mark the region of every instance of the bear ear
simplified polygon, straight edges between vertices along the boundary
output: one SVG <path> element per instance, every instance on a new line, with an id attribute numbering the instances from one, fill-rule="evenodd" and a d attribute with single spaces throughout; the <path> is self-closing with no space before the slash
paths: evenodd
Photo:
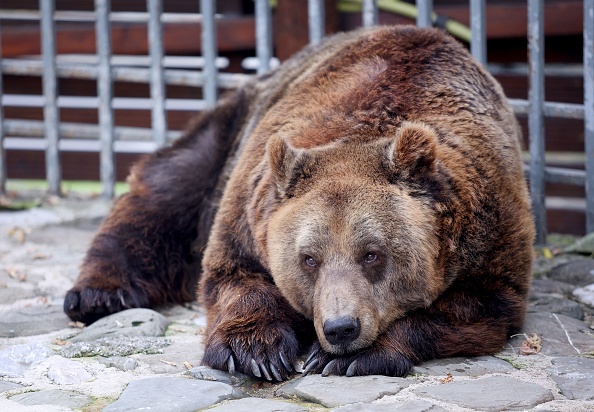
<path id="1" fill-rule="evenodd" d="M 272 136 L 269 140 L 267 144 L 268 159 L 274 181 L 281 196 L 285 196 L 292 178 L 295 174 L 296 165 L 299 164 L 304 156 L 304 151 L 299 149 L 294 148 L 282 138 L 278 136 Z"/>
<path id="2" fill-rule="evenodd" d="M 401 127 L 394 141 L 390 146 L 388 154 L 392 170 L 401 175 L 413 177 L 423 173 L 431 172 L 435 170 L 436 157 L 437 135 L 435 131 L 430 127 L 424 124 L 409 122 L 405 122 Z"/>

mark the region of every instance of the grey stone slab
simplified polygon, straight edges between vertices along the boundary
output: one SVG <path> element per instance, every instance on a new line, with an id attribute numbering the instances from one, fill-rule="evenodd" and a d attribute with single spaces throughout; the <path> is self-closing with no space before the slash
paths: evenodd
<path id="1" fill-rule="evenodd" d="M 6 337 L 29 336 L 47 333 L 58 330 L 68 328 L 69 319 L 64 312 L 62 306 L 58 305 L 50 305 L 48 306 L 40 305 L 38 306 L 30 306 L 9 311 L 3 315 L 0 321 L 0 337 Z"/>
<path id="2" fill-rule="evenodd" d="M 227 402 L 208 410 L 210 412 L 252 412 L 256 411 L 261 412 L 307 412 L 308 409 L 297 405 L 286 402 L 275 400 L 256 398 L 246 398 Z"/>
<path id="3" fill-rule="evenodd" d="M 173 377 L 159 377 L 133 381 L 129 384 L 117 401 L 107 406 L 102 412 L 136 411 L 147 410 L 153 412 L 191 412 L 212 406 L 224 400 L 242 398 L 244 394 L 232 387 L 223 383 Z"/>
<path id="4" fill-rule="evenodd" d="M 594 359 L 579 357 L 561 357 L 552 360 L 551 376 L 561 391 L 561 393 L 569 399 L 586 400 L 594 400 Z"/>
<path id="5" fill-rule="evenodd" d="M 113 367 L 123 371 L 128 371 L 136 369 L 138 364 L 137 360 L 132 358 L 119 356 L 112 357 L 99 357 L 99 362 L 109 367 Z"/>
<path id="6" fill-rule="evenodd" d="M 409 401 L 392 403 L 372 404 L 353 404 L 333 409 L 329 412 L 447 412 L 445 409 L 430 402 L 425 400 L 411 400 Z"/>
<path id="7" fill-rule="evenodd" d="M 414 367 L 413 373 L 424 374 L 434 376 L 444 376 L 449 373 L 455 376 L 467 376 L 476 377 L 492 373 L 509 373 L 516 369 L 506 361 L 490 356 L 482 356 L 474 358 L 463 358 L 459 357 L 440 359 L 429 361 Z"/>
<path id="8" fill-rule="evenodd" d="M 555 267 L 548 272 L 547 277 L 554 280 L 557 280 L 572 284 L 576 286 L 585 286 L 594 282 L 594 259 L 582 259 L 578 260 L 575 260 Z"/>
<path id="9" fill-rule="evenodd" d="M 16 383 L 14 383 L 10 382 L 0 381 L 0 393 L 23 387 L 24 386 Z"/>
<path id="10" fill-rule="evenodd" d="M 30 392 L 10 397 L 11 402 L 12 400 L 24 405 L 51 405 L 62 406 L 75 409 L 77 408 L 81 408 L 91 403 L 93 399 L 90 397 L 73 391 L 55 390 L 43 390 L 35 392 Z"/>
<path id="11" fill-rule="evenodd" d="M 0 288 L 0 302 L 3 304 L 10 304 L 22 299 L 33 298 L 37 295 L 34 289 L 22 287 L 17 285 L 10 284 Z M 10 334 L 10 329 L 5 327 L 5 318 L 0 321 L 0 337 L 9 337 L 16 336 L 16 334 Z"/>
<path id="12" fill-rule="evenodd" d="M 545 312 L 561 314 L 567 316 L 580 320 L 584 320 L 584 313 L 578 302 L 563 297 L 547 294 L 532 294 L 529 301 L 528 308 L 528 312 Z"/>
<path id="13" fill-rule="evenodd" d="M 182 373 L 187 371 L 186 362 L 192 365 L 199 365 L 203 354 L 203 344 L 202 339 L 198 336 L 193 335 L 182 338 L 173 336 L 169 338 L 172 343 L 168 346 L 163 348 L 162 354 L 145 354 L 137 358 L 148 365 L 151 371 L 158 374 L 167 373 Z"/>
<path id="14" fill-rule="evenodd" d="M 323 405 L 327 407 L 336 407 L 358 402 L 369 403 L 386 395 L 394 395 L 411 383 L 406 379 L 383 376 L 369 376 L 355 377 L 333 376 L 323 377 L 319 375 L 311 375 L 303 378 L 299 378 L 289 382 L 277 390 L 277 395 L 287 397 L 295 397 Z"/>
<path id="15" fill-rule="evenodd" d="M 522 331 L 524 334 L 529 335 L 535 333 L 542 339 L 541 346 L 541 353 L 550 356 L 564 356 L 581 355 L 590 353 L 594 353 L 594 338 L 588 325 L 581 321 L 560 314 L 548 313 L 528 313 Z M 516 354 L 525 337 L 521 334 L 512 338 L 508 343 L 513 347 Z M 503 352 L 510 352 L 510 349 Z"/>
<path id="16" fill-rule="evenodd" d="M 17 377 L 21 377 L 27 369 L 34 365 L 38 364 L 52 355 L 54 353 L 48 348 L 40 343 L 31 343 L 11 346 L 0 351 L 0 376 Z"/>
<path id="17" fill-rule="evenodd" d="M 247 375 L 237 372 L 233 375 L 223 371 L 210 368 L 206 366 L 197 366 L 184 373 L 192 378 L 210 381 L 215 381 L 225 383 L 234 386 L 238 386 L 242 385 L 250 380 L 250 379 Z"/>
<path id="18" fill-rule="evenodd" d="M 524 410 L 552 400 L 553 396 L 549 390 L 538 385 L 503 376 L 494 376 L 485 378 L 461 381 L 454 381 L 449 383 L 418 388 L 413 391 L 417 395 L 455 404 L 469 409 L 485 411 Z"/>
<path id="19" fill-rule="evenodd" d="M 555 294 L 561 296 L 569 296 L 575 288 L 575 285 L 569 283 L 556 280 L 543 278 L 544 279 L 533 279 L 531 286 L 531 294 Z"/>
<path id="20" fill-rule="evenodd" d="M 82 332 L 69 340 L 72 342 L 92 341 L 100 338 L 118 336 L 149 336 L 154 337 L 163 335 L 169 322 L 166 318 L 154 310 L 141 308 L 136 308 L 119 312 L 103 318 L 84 328 Z"/>
<path id="21" fill-rule="evenodd" d="M 75 342 L 62 347 L 59 352 L 60 355 L 68 358 L 101 356 L 106 357 L 117 356 L 126 356 L 138 353 L 163 353 L 163 349 L 170 344 L 170 340 L 165 338 L 137 336 L 112 336 L 88 342 Z"/>

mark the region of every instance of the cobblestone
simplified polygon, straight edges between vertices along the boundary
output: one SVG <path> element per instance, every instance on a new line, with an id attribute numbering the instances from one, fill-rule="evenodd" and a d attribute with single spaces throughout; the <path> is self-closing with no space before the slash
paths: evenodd
<path id="1" fill-rule="evenodd" d="M 203 350 L 204 313 L 201 307 L 194 305 L 127 311 L 104 320 L 82 330 L 71 324 L 61 310 L 64 295 L 77 276 L 78 268 L 95 230 L 110 205 L 94 200 L 63 199 L 53 206 L 28 211 L 0 213 L 0 411 L 131 411 L 150 407 L 152 411 L 193 411 L 206 409 L 216 411 L 360 411 L 455 412 L 515 410 L 572 412 L 594 411 L 594 331 L 592 327 L 592 302 L 582 294 L 591 290 L 594 262 L 591 257 L 562 254 L 547 260 L 540 260 L 530 299 L 529 311 L 522 333 L 512 338 L 507 348 L 495 356 L 435 360 L 417 366 L 407 378 L 393 378 L 377 376 L 350 378 L 341 377 L 299 376 L 284 384 L 272 384 L 199 366 Z M 540 352 L 528 356 L 521 353 L 522 344 L 533 335 L 540 339 Z M 579 251 L 588 255 L 582 244 Z"/>

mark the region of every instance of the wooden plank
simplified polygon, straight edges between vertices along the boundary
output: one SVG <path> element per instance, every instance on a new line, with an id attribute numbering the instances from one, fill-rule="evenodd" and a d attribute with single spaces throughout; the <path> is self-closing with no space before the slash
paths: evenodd
<path id="1" fill-rule="evenodd" d="M 227 17 L 217 21 L 218 52 L 226 52 L 255 49 L 255 22 L 253 16 L 245 17 Z M 201 25 L 194 23 L 177 23 L 164 25 L 163 31 L 165 51 L 171 54 L 199 54 L 201 41 Z M 3 27 L 2 39 L 4 46 L 2 52 L 4 57 L 13 57 L 21 55 L 40 55 L 40 36 L 38 27 L 34 26 L 18 27 Z M 93 25 L 79 25 L 65 24 L 57 26 L 57 50 L 58 54 L 73 53 L 95 53 L 95 34 Z M 113 54 L 148 54 L 147 30 L 145 24 L 133 23 L 113 23 L 112 28 Z"/>

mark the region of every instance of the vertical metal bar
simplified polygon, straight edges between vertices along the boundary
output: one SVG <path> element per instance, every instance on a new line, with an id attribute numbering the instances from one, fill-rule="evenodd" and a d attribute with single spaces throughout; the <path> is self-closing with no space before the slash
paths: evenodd
<path id="1" fill-rule="evenodd" d="M 311 44 L 315 44 L 321 41 L 324 36 L 325 30 L 325 25 L 324 0 L 308 0 L 308 15 L 309 35 L 309 39 Z"/>
<path id="2" fill-rule="evenodd" d="M 4 148 L 4 119 L 2 102 L 3 90 L 3 80 L 1 68 L 0 71 L 0 196 L 6 194 L 6 181 L 7 177 L 6 156 Z M 2 51 L 1 32 L 1 28 L 0 30 L 0 68 L 2 67 Z"/>
<path id="3" fill-rule="evenodd" d="M 211 107 L 215 105 L 217 100 L 217 69 L 215 63 L 217 53 L 216 44 L 215 6 L 214 0 L 200 0 L 202 20 L 202 53 L 205 60 L 204 72 L 205 78 L 205 85 L 203 90 L 204 96 L 207 106 Z"/>
<path id="4" fill-rule="evenodd" d="M 165 144 L 167 131 L 167 119 L 165 107 L 165 88 L 163 68 L 163 46 L 161 16 L 162 12 L 162 0 L 147 0 L 147 7 L 149 14 L 148 30 L 150 61 L 150 84 L 152 104 L 151 119 L 152 129 L 155 141 L 160 146 Z"/>
<path id="5" fill-rule="evenodd" d="M 377 25 L 379 21 L 379 15 L 378 11 L 377 0 L 364 0 L 363 5 L 362 18 L 364 27 L 371 27 Z"/>
<path id="6" fill-rule="evenodd" d="M 433 23 L 432 14 L 433 16 L 433 0 L 416 0 L 417 10 L 417 16 L 416 23 L 418 27 L 432 27 Z"/>
<path id="7" fill-rule="evenodd" d="M 99 103 L 100 163 L 100 176 L 103 192 L 103 196 L 108 199 L 114 197 L 115 175 L 115 167 L 113 147 L 114 126 L 112 106 L 113 90 L 113 86 L 111 72 L 111 36 L 109 20 L 109 16 L 111 8 L 110 4 L 110 0 L 95 0 L 97 53 L 99 62 L 98 67 L 98 84 L 97 84 Z"/>
<path id="8" fill-rule="evenodd" d="M 594 0 L 584 0 L 584 40 L 583 45 L 584 49 L 583 53 L 584 65 L 584 122 L 586 165 L 586 233 L 594 232 Z"/>
<path id="9" fill-rule="evenodd" d="M 546 243 L 547 226 L 545 196 L 545 174 L 544 119 L 543 115 L 544 99 L 544 13 L 543 0 L 528 0 L 528 25 L 530 88 L 529 93 L 529 101 L 530 105 L 529 114 L 530 158 L 530 182 L 532 205 L 536 226 L 537 234 L 536 243 L 542 245 Z"/>
<path id="10" fill-rule="evenodd" d="M 55 7 L 54 0 L 39 0 L 41 12 L 41 26 L 42 56 L 44 68 L 43 77 L 43 91 L 45 99 L 44 113 L 45 136 L 47 144 L 45 156 L 46 164 L 46 177 L 48 181 L 48 193 L 55 195 L 60 195 L 61 170 L 58 143 L 59 145 L 59 111 L 57 105 L 57 82 L 55 56 L 56 52 L 55 39 L 55 30 L 54 15 Z"/>
<path id="11" fill-rule="evenodd" d="M 470 6 L 471 22 L 471 52 L 474 58 L 482 64 L 485 65 L 487 62 L 486 28 L 486 0 L 471 0 Z"/>
<path id="12" fill-rule="evenodd" d="M 270 70 L 270 61 L 272 57 L 272 22 L 269 0 L 256 0 L 256 53 L 259 61 L 258 74 L 266 72 Z"/>

